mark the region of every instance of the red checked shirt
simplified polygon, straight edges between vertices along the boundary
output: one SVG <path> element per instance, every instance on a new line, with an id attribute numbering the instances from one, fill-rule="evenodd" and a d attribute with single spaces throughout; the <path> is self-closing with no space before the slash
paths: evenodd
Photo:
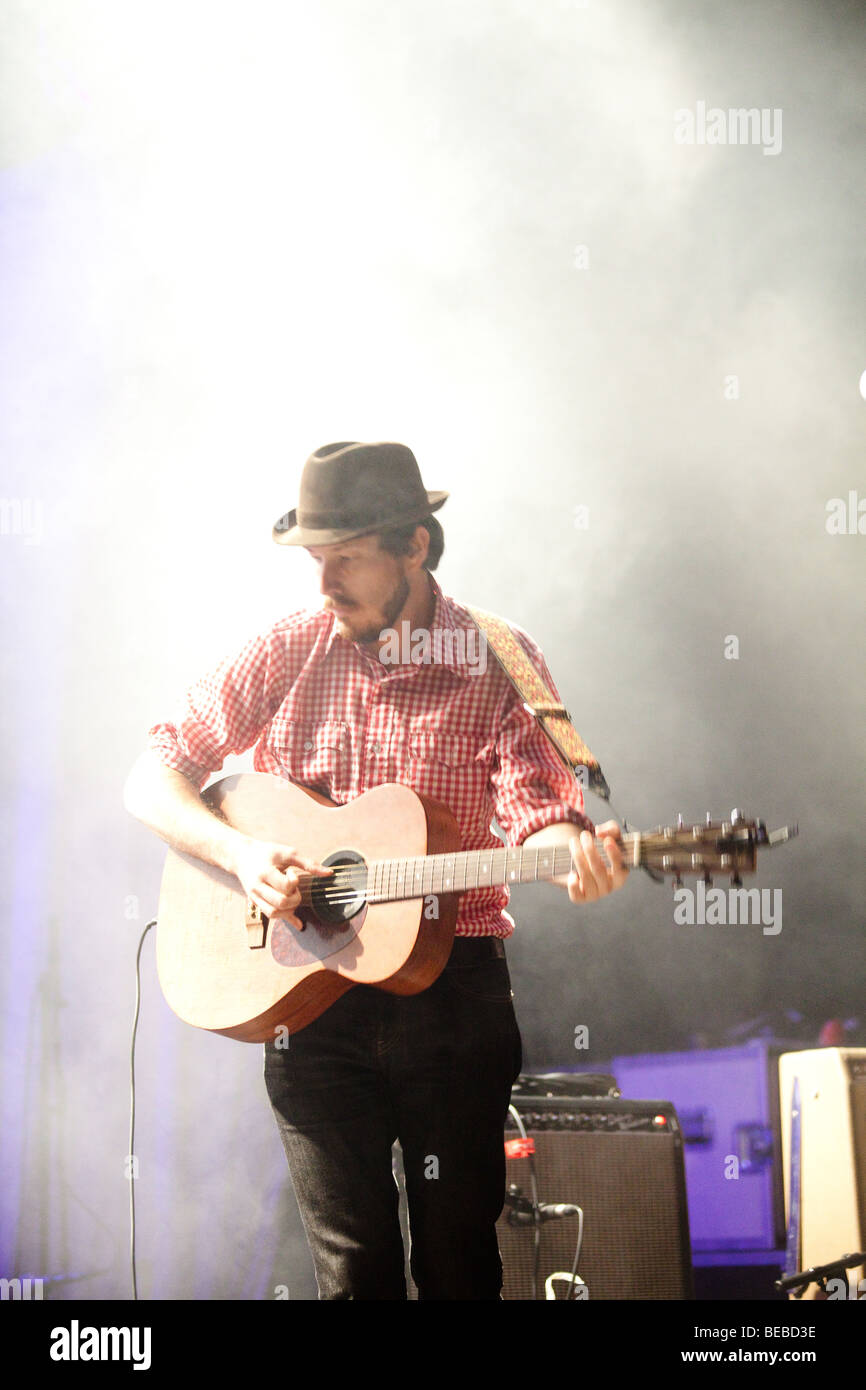
<path id="1" fill-rule="evenodd" d="M 228 756 L 255 746 L 254 765 L 257 771 L 286 776 L 342 804 L 383 783 L 399 782 L 450 807 L 459 825 L 464 850 L 492 848 L 502 843 L 490 829 L 494 818 L 511 846 L 552 823 L 569 822 L 590 830 L 579 782 L 564 766 L 509 681 L 464 608 L 444 595 L 431 575 L 436 607 L 425 650 L 406 628 L 400 636 L 415 656 L 415 664 L 390 664 L 337 633 L 334 615 L 324 610 L 294 612 L 191 687 L 176 721 L 159 723 L 150 730 L 150 744 L 165 764 L 187 776 L 200 789 Z M 506 911 L 508 888 L 493 885 L 461 895 L 456 931 L 460 936 L 511 935 L 514 923 Z M 511 628 L 532 662 L 558 697 L 540 649 L 520 629 Z"/>

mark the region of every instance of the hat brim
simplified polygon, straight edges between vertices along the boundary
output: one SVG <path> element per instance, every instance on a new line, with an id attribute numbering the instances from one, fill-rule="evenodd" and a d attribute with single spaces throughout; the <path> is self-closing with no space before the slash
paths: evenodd
<path id="1" fill-rule="evenodd" d="M 422 521 L 426 516 L 440 508 L 450 495 L 447 491 L 433 491 L 427 493 L 427 506 L 422 510 L 401 513 L 390 518 L 377 519 L 375 523 L 359 528 L 345 528 L 317 529 L 305 528 L 297 524 L 297 512 L 294 508 L 275 523 L 272 532 L 272 538 L 278 544 L 308 547 L 334 544 L 372 534 L 394 527 Z"/>

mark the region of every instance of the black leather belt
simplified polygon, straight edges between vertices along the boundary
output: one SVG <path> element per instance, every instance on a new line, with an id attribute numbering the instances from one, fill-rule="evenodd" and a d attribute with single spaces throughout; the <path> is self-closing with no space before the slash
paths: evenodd
<path id="1" fill-rule="evenodd" d="M 502 938 L 491 936 L 482 937 L 455 937 L 449 959 L 448 964 L 466 964 L 487 959 L 500 958 L 505 958 L 505 947 Z"/>

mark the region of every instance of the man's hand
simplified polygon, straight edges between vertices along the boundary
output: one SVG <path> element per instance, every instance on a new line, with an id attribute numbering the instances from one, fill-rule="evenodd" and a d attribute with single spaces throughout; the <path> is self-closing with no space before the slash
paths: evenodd
<path id="1" fill-rule="evenodd" d="M 523 843 L 525 848 L 569 847 L 572 859 L 572 871 L 567 875 L 558 875 L 551 881 L 567 890 L 571 901 L 577 904 L 590 903 L 622 887 L 628 876 L 628 870 L 623 866 L 620 828 L 614 820 L 597 827 L 596 832 L 611 863 L 606 865 L 590 831 L 578 832 L 573 823 L 558 822 L 532 834 Z"/>
<path id="2" fill-rule="evenodd" d="M 298 854 L 293 847 L 242 836 L 236 850 L 233 870 L 245 890 L 248 900 L 273 921 L 275 918 L 288 921 L 298 930 L 303 930 L 305 924 L 293 913 L 302 898 L 298 884 L 298 870 L 320 876 L 330 876 L 334 871 Z"/>
<path id="3" fill-rule="evenodd" d="M 590 903 L 621 888 L 628 877 L 628 870 L 623 866 L 620 828 L 615 821 L 609 821 L 597 827 L 597 836 L 602 842 L 610 863 L 609 869 L 604 863 L 592 836 L 587 830 L 570 839 L 573 868 L 567 879 L 567 887 L 570 900 L 577 904 Z"/>

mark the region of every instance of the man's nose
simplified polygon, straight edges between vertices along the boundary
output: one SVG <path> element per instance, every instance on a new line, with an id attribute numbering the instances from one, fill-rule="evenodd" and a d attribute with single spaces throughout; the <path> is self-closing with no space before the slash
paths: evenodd
<path id="1" fill-rule="evenodd" d="M 336 565 L 325 560 L 322 563 L 320 575 L 320 591 L 325 596 L 331 596 L 331 592 L 338 587 L 336 583 Z"/>

